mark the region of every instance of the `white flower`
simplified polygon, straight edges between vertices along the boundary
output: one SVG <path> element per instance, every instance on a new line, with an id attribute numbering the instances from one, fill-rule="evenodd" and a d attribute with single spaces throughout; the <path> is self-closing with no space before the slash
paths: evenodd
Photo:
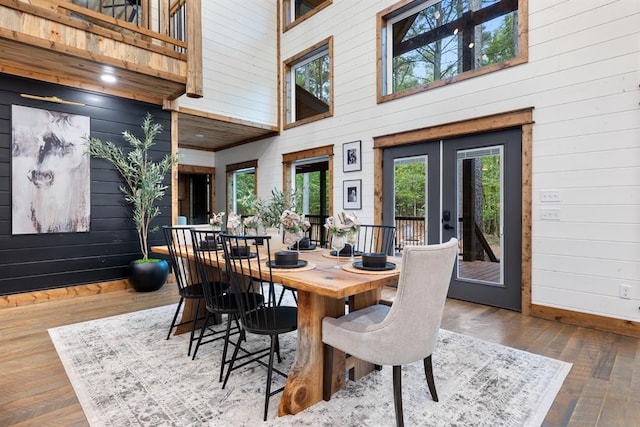
<path id="1" fill-rule="evenodd" d="M 243 221 L 245 227 L 251 229 L 258 229 L 261 221 L 260 220 L 259 216 L 250 216 L 246 218 Z"/>
<path id="2" fill-rule="evenodd" d="M 241 217 L 238 215 L 234 213 L 230 213 L 227 218 L 227 229 L 230 230 L 235 229 L 240 226 L 241 222 Z"/>
<path id="3" fill-rule="evenodd" d="M 293 211 L 289 210 L 285 210 L 280 217 L 280 221 L 285 231 L 288 231 L 294 233 L 301 231 L 306 231 L 310 227 L 310 223 L 298 214 Z"/>
<path id="4" fill-rule="evenodd" d="M 220 226 L 223 222 L 223 218 L 225 214 L 225 212 L 220 212 L 218 213 L 214 213 L 211 217 L 209 221 L 210 225 L 213 226 Z"/>
<path id="5" fill-rule="evenodd" d="M 328 217 L 325 222 L 324 226 L 331 234 L 345 235 L 352 231 L 352 229 L 355 225 L 354 219 L 353 217 L 348 218 L 348 215 L 343 212 L 332 217 Z M 359 227 L 359 221 L 356 226 Z"/>

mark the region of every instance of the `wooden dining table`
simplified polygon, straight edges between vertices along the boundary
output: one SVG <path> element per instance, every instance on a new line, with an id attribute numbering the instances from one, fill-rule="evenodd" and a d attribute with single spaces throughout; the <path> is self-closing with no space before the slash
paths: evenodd
<path id="1" fill-rule="evenodd" d="M 354 269 L 348 257 L 335 257 L 330 255 L 330 250 L 317 248 L 313 250 L 301 250 L 299 258 L 308 262 L 307 268 L 293 269 L 272 268 L 273 281 L 297 290 L 298 324 L 296 352 L 279 405 L 279 415 L 295 414 L 323 399 L 323 368 L 324 356 L 322 338 L 322 319 L 327 316 L 332 317 L 339 317 L 345 313 L 345 299 L 348 298 L 349 310 L 352 311 L 378 303 L 384 286 L 397 284 L 400 272 L 401 258 L 389 256 L 388 261 L 396 264 L 396 268 L 388 271 L 368 271 Z M 334 356 L 332 394 L 345 386 L 345 372 L 349 371 L 351 379 L 356 380 L 373 370 L 374 366 L 363 361 L 347 357 L 343 353 L 336 350 Z M 151 247 L 152 252 L 168 255 L 168 248 L 164 246 Z M 333 268 L 338 261 L 343 268 Z"/>

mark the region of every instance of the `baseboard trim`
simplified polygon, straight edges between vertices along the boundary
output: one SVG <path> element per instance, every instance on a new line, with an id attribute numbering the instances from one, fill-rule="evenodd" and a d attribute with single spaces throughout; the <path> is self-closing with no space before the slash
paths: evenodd
<path id="1" fill-rule="evenodd" d="M 628 320 L 618 319 L 597 315 L 572 311 L 546 306 L 531 304 L 531 315 L 537 317 L 549 320 L 554 320 L 563 323 L 619 334 L 636 338 L 640 338 L 640 323 Z"/>
<path id="2" fill-rule="evenodd" d="M 123 290 L 130 288 L 128 280 L 123 279 L 121 280 L 88 284 L 30 292 L 0 296 L 0 309 L 34 304 L 82 296 L 92 295 Z"/>

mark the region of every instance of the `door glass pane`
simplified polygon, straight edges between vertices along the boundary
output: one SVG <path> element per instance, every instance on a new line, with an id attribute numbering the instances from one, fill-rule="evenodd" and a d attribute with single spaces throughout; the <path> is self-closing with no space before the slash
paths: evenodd
<path id="1" fill-rule="evenodd" d="M 406 246 L 417 245 L 424 245 L 428 240 L 426 222 L 427 202 L 428 198 L 427 191 L 427 155 L 394 159 L 394 205 L 396 233 L 396 245 L 399 250 Z"/>
<path id="2" fill-rule="evenodd" d="M 481 282 L 485 284 L 503 285 L 503 234 L 502 230 L 503 218 L 503 158 L 501 146 L 469 150 L 458 150 L 457 155 L 457 235 L 460 242 L 460 252 L 457 273 L 458 279 Z"/>
<path id="3" fill-rule="evenodd" d="M 255 168 L 250 168 L 234 170 L 229 183 L 228 193 L 229 198 L 228 203 L 228 211 L 241 216 L 247 216 L 253 214 L 252 204 L 255 199 L 256 191 L 256 183 Z"/>

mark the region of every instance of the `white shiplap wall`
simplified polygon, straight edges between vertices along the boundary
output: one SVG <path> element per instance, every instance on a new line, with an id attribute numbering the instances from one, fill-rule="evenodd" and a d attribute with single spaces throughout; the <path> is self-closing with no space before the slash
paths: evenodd
<path id="1" fill-rule="evenodd" d="M 529 63 L 382 104 L 376 104 L 376 13 L 393 4 L 396 0 L 372 0 L 365 2 L 334 0 L 333 4 L 281 36 L 281 59 L 285 59 L 330 36 L 334 36 L 334 117 L 283 131 L 279 137 L 216 153 L 218 194 L 224 194 L 224 165 L 254 158 L 259 159 L 259 193 L 265 196 L 282 182 L 282 153 L 335 143 L 334 184 L 334 204 L 338 210 L 342 203 L 342 179 L 363 179 L 363 211 L 359 214 L 366 223 L 373 219 L 373 137 L 527 107 L 534 107 L 533 150 L 533 303 L 623 319 L 640 320 L 640 45 L 640 0 L 529 0 Z M 342 143 L 363 140 L 363 171 L 342 174 Z M 239 116 L 245 118 L 258 105 L 273 105 L 274 99 L 252 100 L 245 105 L 235 105 L 228 111 L 240 110 Z M 560 221 L 540 220 L 540 208 L 560 208 Z M 560 190 L 561 202 L 540 202 L 540 190 Z M 619 284 L 632 285 L 632 300 L 618 298 Z M 235 12 L 244 7 L 252 12 L 254 7 L 239 1 Z M 264 87 L 274 86 L 274 76 L 270 76 Z M 229 91 L 238 89 L 233 77 Z M 230 70 L 234 69 L 233 61 L 225 61 Z"/>
<path id="2" fill-rule="evenodd" d="M 180 106 L 269 125 L 277 125 L 277 81 L 275 77 L 278 69 L 277 50 L 277 0 L 204 0 L 202 4 L 203 85 L 204 97 L 199 99 L 182 96 L 179 100 Z"/>

